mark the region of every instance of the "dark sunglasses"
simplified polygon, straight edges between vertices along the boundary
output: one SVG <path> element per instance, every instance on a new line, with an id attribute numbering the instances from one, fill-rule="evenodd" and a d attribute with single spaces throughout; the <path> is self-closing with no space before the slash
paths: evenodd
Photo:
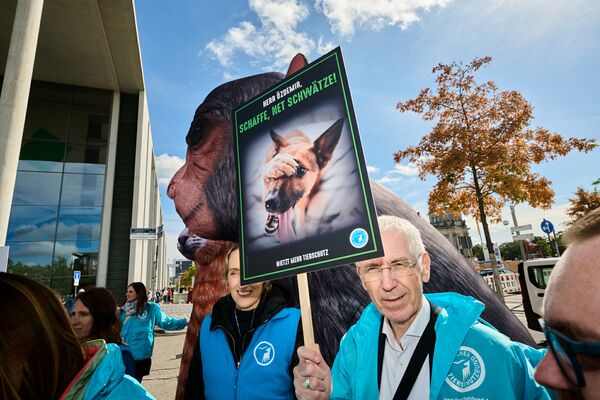
<path id="1" fill-rule="evenodd" d="M 583 370 L 577 356 L 578 354 L 585 355 L 600 355 L 600 342 L 586 342 L 576 341 L 557 331 L 548 327 L 542 318 L 539 321 L 544 333 L 550 348 L 554 355 L 561 370 L 570 382 L 580 388 L 585 387 L 586 383 L 583 374 Z"/>

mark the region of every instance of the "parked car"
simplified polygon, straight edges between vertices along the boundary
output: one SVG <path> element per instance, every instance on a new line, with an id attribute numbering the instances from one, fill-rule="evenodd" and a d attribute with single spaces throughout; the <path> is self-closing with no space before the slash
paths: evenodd
<path id="1" fill-rule="evenodd" d="M 542 311 L 543 299 L 550 276 L 555 264 L 559 259 L 557 256 L 552 258 L 534 259 L 519 263 L 518 268 L 524 310 L 528 327 L 533 330 L 542 331 L 538 321 L 541 317 Z"/>

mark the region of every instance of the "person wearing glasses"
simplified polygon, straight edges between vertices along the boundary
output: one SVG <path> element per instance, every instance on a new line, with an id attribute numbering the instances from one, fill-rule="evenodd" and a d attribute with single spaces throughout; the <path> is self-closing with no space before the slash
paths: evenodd
<path id="1" fill-rule="evenodd" d="M 536 369 L 535 378 L 540 383 L 559 392 L 559 398 L 570 399 L 600 399 L 600 262 L 600 209 L 596 209 L 580 219 L 569 228 L 564 237 L 569 246 L 553 269 L 544 299 L 544 316 L 542 326 L 550 349 Z"/>
<path id="2" fill-rule="evenodd" d="M 294 383 L 296 396 L 300 399 L 437 399 L 549 399 L 548 391 L 533 379 L 534 366 L 543 357 L 543 352 L 520 343 L 513 342 L 480 318 L 484 305 L 473 298 L 454 293 L 423 294 L 423 286 L 430 278 L 430 258 L 424 247 L 419 231 L 408 221 L 394 216 L 383 216 L 378 219 L 385 256 L 357 263 L 357 272 L 372 301 L 365 309 L 357 322 L 343 337 L 331 371 L 317 349 L 302 347 L 298 349 L 300 362 L 294 369 Z"/>

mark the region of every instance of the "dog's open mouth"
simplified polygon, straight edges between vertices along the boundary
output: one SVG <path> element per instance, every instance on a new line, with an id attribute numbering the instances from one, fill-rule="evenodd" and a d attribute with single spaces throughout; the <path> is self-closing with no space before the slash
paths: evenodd
<path id="1" fill-rule="evenodd" d="M 275 233 L 277 230 L 279 226 L 279 218 L 277 215 L 268 213 L 266 221 L 265 224 L 265 232 L 267 235 L 271 235 Z"/>

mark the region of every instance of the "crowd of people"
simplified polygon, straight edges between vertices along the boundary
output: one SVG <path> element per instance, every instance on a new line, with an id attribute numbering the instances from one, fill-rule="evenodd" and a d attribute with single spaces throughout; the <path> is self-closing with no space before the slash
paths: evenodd
<path id="1" fill-rule="evenodd" d="M 430 259 L 417 229 L 404 219 L 388 216 L 378 218 L 385 256 L 357 263 L 356 270 L 372 302 L 343 337 L 332 367 L 325 362 L 318 347 L 304 347 L 299 310 L 291 306 L 291 293 L 281 286 L 267 282 L 241 286 L 238 248 L 227 253 L 223 278 L 229 291 L 202 322 L 185 390 L 185 399 L 446 399 L 450 398 L 529 399 L 570 398 L 600 400 L 600 292 L 597 285 L 600 280 L 600 209 L 578 220 L 566 233 L 569 246 L 553 270 L 544 300 L 543 328 L 549 349 L 536 349 L 509 339 L 480 317 L 485 305 L 473 298 L 454 293 L 423 294 L 423 286 L 430 278 Z M 188 320 L 166 316 L 156 302 L 149 302 L 147 289 L 140 281 L 128 285 L 125 302 L 120 308 L 110 290 L 91 286 L 78 294 L 69 314 L 51 289 L 26 277 L 0 273 L 0 333 L 0 399 L 153 398 L 140 383 L 150 371 L 155 325 L 172 331 L 186 328 Z"/>

